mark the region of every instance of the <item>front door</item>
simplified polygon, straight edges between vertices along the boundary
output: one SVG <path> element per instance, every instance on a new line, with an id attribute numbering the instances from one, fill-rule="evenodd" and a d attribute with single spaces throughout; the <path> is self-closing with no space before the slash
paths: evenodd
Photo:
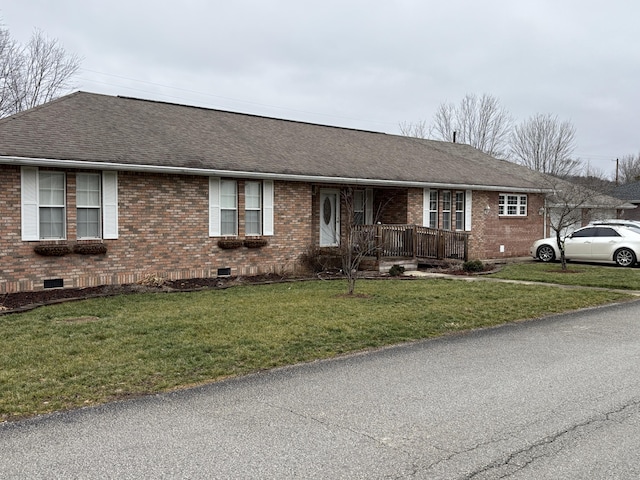
<path id="1" fill-rule="evenodd" d="M 337 246 L 339 243 L 339 190 L 321 190 L 320 195 L 320 238 L 319 240 L 320 246 Z"/>

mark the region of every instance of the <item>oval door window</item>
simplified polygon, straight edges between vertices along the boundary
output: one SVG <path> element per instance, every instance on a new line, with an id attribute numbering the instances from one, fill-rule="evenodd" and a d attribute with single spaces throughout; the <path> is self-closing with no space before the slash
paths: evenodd
<path id="1" fill-rule="evenodd" d="M 326 225 L 329 225 L 331 221 L 332 213 L 331 200 L 327 197 L 326 196 L 323 206 L 323 218 Z"/>

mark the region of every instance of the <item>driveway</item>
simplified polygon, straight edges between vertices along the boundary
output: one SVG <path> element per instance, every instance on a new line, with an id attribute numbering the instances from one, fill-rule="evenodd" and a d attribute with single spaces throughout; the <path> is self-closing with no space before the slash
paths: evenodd
<path id="1" fill-rule="evenodd" d="M 365 353 L 332 360 L 279 369 L 198 388 L 0 425 L 0 478 L 81 478 L 361 479 L 562 479 L 639 478 L 640 470 L 640 302 L 636 301 Z"/>

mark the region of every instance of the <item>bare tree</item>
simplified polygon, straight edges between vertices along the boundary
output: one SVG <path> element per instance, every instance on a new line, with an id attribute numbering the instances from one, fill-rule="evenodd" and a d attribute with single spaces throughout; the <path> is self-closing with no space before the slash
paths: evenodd
<path id="1" fill-rule="evenodd" d="M 17 49 L 16 44 L 11 38 L 8 31 L 0 27 L 0 117 L 4 116 L 4 113 L 11 101 L 10 89 L 9 88 L 10 80 L 13 76 L 12 72 L 15 67 L 16 59 L 16 53 Z"/>
<path id="2" fill-rule="evenodd" d="M 626 155 L 618 161 L 618 168 L 617 177 L 620 184 L 630 183 L 640 181 L 640 153 L 636 155 Z"/>
<path id="3" fill-rule="evenodd" d="M 11 115 L 49 101 L 59 96 L 71 87 L 70 80 L 80 67 L 80 60 L 78 56 L 67 53 L 57 40 L 47 38 L 41 31 L 35 31 L 31 39 L 27 45 L 22 47 L 11 40 L 9 33 L 6 29 L 1 29 L 0 37 L 0 117 Z"/>
<path id="4" fill-rule="evenodd" d="M 542 173 L 561 177 L 577 173 L 581 165 L 580 161 L 571 157 L 575 148 L 575 129 L 571 123 L 567 121 L 560 122 L 557 117 L 549 114 L 536 114 L 514 128 L 511 141 L 511 157 L 515 162 Z"/>
<path id="5" fill-rule="evenodd" d="M 435 139 L 453 141 L 455 132 L 457 142 L 468 144 L 494 157 L 504 158 L 506 154 L 513 121 L 511 115 L 503 108 L 495 97 L 485 94 L 480 97 L 468 93 L 461 101 L 458 106 L 450 103 L 444 103 L 439 106 L 435 113 L 431 130 Z"/>
<path id="6" fill-rule="evenodd" d="M 394 199 L 396 195 L 386 195 L 384 201 L 377 204 L 373 203 L 373 198 L 368 198 L 366 191 L 349 186 L 341 190 L 342 228 L 339 250 L 343 273 L 347 279 L 349 296 L 354 293 L 360 265 L 365 258 L 376 256 L 382 247 L 379 236 L 380 232 L 378 222 L 384 210 Z M 370 212 L 368 220 L 366 211 Z"/>
<path id="7" fill-rule="evenodd" d="M 426 121 L 422 120 L 415 122 L 401 122 L 399 125 L 401 135 L 405 136 L 418 138 L 423 139 L 429 138 L 430 134 L 429 128 L 427 126 Z"/>
<path id="8" fill-rule="evenodd" d="M 341 190 L 341 197 L 343 213 L 343 222 L 344 230 L 342 233 L 342 240 L 340 243 L 339 252 L 342 264 L 342 270 L 347 280 L 349 296 L 354 293 L 359 270 L 363 259 L 368 256 L 375 255 L 378 247 L 375 236 L 375 229 L 356 224 L 356 205 L 358 202 L 357 196 L 362 195 L 359 202 L 363 210 L 371 207 L 366 204 L 367 200 L 366 195 L 361 191 L 357 192 L 355 188 L 351 187 L 346 187 Z"/>
<path id="9" fill-rule="evenodd" d="M 555 238 L 560 254 L 562 270 L 566 270 L 565 239 L 575 227 L 596 219 L 597 211 L 601 209 L 612 209 L 617 207 L 620 202 L 616 199 L 604 195 L 593 189 L 588 179 L 579 177 L 568 181 L 549 175 L 544 175 L 541 184 L 546 189 L 552 191 L 547 196 L 545 203 L 547 220 Z"/>

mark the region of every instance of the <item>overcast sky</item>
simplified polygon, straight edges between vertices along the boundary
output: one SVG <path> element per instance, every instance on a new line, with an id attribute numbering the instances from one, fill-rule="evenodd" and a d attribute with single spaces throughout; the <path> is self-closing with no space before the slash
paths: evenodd
<path id="1" fill-rule="evenodd" d="M 178 2 L 165 0 L 4 0 L 0 5 L 0 20 L 17 42 L 27 43 L 35 28 L 60 41 L 66 50 L 82 57 L 82 68 L 75 80 L 75 90 L 143 98 L 375 131 L 399 133 L 399 122 L 431 121 L 437 106 L 444 102 L 458 103 L 466 94 L 491 94 L 520 122 L 537 113 L 550 113 L 573 123 L 577 132 L 576 156 L 613 178 L 616 158 L 640 152 L 640 36 L 637 31 L 640 14 L 640 2 L 633 0 L 385 0 L 183 0 Z"/>

